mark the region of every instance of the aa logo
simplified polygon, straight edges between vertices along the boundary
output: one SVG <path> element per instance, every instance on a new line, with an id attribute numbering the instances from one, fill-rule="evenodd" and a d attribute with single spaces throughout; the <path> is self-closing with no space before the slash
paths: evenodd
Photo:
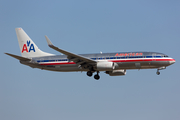
<path id="1" fill-rule="evenodd" d="M 26 44 L 24 44 L 22 50 L 22 54 L 25 50 L 25 52 L 29 52 L 34 51 L 35 53 L 35 49 L 33 44 L 30 44 L 30 40 L 26 42 L 28 43 Z M 28 49 L 29 49 L 29 50 L 28 51 Z"/>

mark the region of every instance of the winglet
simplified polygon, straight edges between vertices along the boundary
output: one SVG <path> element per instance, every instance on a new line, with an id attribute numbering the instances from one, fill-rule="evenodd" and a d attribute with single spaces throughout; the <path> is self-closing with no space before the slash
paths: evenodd
<path id="1" fill-rule="evenodd" d="M 48 46 L 54 45 L 52 43 L 46 35 L 45 37 L 48 44 Z"/>

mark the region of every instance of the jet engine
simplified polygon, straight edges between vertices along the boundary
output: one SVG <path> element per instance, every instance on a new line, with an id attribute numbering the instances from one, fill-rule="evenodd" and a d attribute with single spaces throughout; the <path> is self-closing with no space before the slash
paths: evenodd
<path id="1" fill-rule="evenodd" d="M 98 62 L 96 66 L 96 70 L 99 71 L 112 71 L 114 69 L 116 68 L 114 67 L 118 66 L 117 63 L 109 62 L 104 61 L 106 62 Z"/>
<path id="2" fill-rule="evenodd" d="M 121 76 L 126 74 L 126 70 L 115 70 L 111 71 L 106 71 L 106 74 L 109 74 L 111 76 Z"/>

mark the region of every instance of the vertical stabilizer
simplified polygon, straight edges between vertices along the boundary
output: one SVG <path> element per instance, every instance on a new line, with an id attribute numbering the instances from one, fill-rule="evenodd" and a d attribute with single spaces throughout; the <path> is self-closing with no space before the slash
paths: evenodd
<path id="1" fill-rule="evenodd" d="M 38 57 L 47 56 L 54 55 L 52 54 L 41 51 L 31 39 L 25 32 L 22 28 L 16 28 L 16 30 L 15 28 L 19 44 L 20 50 L 22 57 L 29 57 L 27 58 Z"/>

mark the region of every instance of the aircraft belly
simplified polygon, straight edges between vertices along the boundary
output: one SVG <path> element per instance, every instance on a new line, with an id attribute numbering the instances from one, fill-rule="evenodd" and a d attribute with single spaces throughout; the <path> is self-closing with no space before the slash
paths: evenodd
<path id="1" fill-rule="evenodd" d="M 158 65 L 163 66 L 168 66 L 169 65 L 169 61 L 153 61 L 152 60 L 151 65 L 160 66 Z"/>
<path id="2" fill-rule="evenodd" d="M 43 68 L 46 70 L 55 71 L 63 72 L 67 72 L 80 71 L 85 71 L 77 67 L 59 67 L 61 68 L 57 67 L 53 67 L 51 68 L 45 67 L 47 68 Z"/>
<path id="3" fill-rule="evenodd" d="M 68 71 L 71 72 L 71 71 L 84 71 L 81 69 L 80 68 L 79 69 L 77 65 L 54 65 L 53 68 L 50 69 L 55 71 L 61 71 L 62 72 L 64 71 L 64 72 L 68 72 Z M 49 69 L 49 68 L 46 68 Z M 47 66 L 48 67 L 48 66 Z"/>
<path id="4" fill-rule="evenodd" d="M 116 69 L 143 69 L 154 68 L 158 68 L 164 66 L 168 66 L 169 64 L 169 62 L 165 61 L 149 61 L 151 62 L 147 61 L 149 62 L 143 61 L 141 62 L 117 62 L 118 66 Z"/>

